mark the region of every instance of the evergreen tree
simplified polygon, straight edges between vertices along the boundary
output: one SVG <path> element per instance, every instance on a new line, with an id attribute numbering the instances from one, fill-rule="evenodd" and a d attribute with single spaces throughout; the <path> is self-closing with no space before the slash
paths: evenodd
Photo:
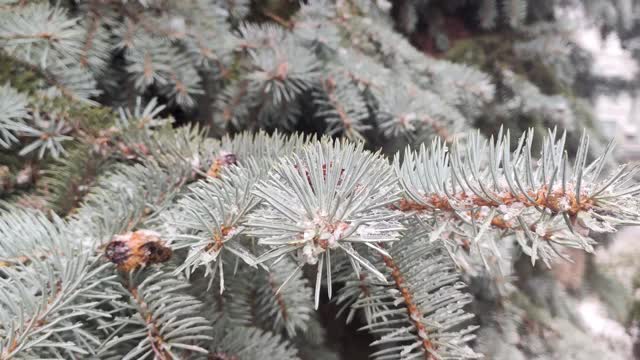
<path id="1" fill-rule="evenodd" d="M 592 253 L 597 236 L 640 221 L 638 165 L 614 165 L 614 146 L 603 138 L 577 82 L 590 74 L 571 64 L 585 54 L 558 32 L 564 24 L 554 17 L 555 1 L 360 1 L 216 1 L 114 0 L 38 1 L 0 0 L 0 197 L 0 359 L 341 359 L 355 353 L 379 359 L 568 358 L 614 357 L 607 347 L 592 343 L 573 316 L 569 298 L 545 269 L 570 261 L 573 248 Z M 368 346 L 344 350 L 331 330 L 358 327 L 343 347 L 354 347 L 356 336 L 364 336 Z M 604 2 L 621 14 L 616 30 L 633 28 L 623 1 Z M 591 5 L 589 14 L 596 19 L 604 12 Z"/>

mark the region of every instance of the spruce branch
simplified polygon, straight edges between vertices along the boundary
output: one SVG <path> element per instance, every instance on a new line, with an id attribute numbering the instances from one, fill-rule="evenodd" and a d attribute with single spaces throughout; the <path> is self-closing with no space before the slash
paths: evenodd
<path id="1" fill-rule="evenodd" d="M 84 239 L 91 241 L 91 245 L 96 247 L 105 244 L 115 235 L 130 232 L 146 222 L 153 223 L 161 210 L 168 206 L 191 175 L 191 166 L 186 164 L 181 168 L 176 167 L 171 173 L 156 164 L 152 164 L 129 166 L 119 166 L 97 183 L 95 188 L 86 196 L 81 206 L 71 219 Z"/>
<path id="2" fill-rule="evenodd" d="M 319 292 L 325 259 L 327 272 L 327 284 L 331 284 L 331 252 L 339 249 L 350 256 L 355 273 L 360 273 L 362 267 L 383 279 L 382 274 L 358 252 L 367 249 L 385 253 L 377 243 L 396 241 L 402 228 L 398 221 L 398 214 L 386 207 L 397 200 L 396 181 L 386 162 L 379 155 L 364 151 L 362 145 L 325 139 L 303 150 L 301 154 L 283 159 L 269 175 L 268 179 L 259 183 L 253 192 L 264 201 L 264 206 L 248 216 L 248 234 L 259 238 L 259 244 L 268 246 L 268 251 L 258 257 L 257 262 L 261 263 L 294 253 L 299 264 L 298 271 L 304 264 L 317 265 L 316 294 L 316 308 L 319 301 Z"/>
<path id="3" fill-rule="evenodd" d="M 458 274 L 446 250 L 437 242 L 433 243 L 424 238 L 406 236 L 400 241 L 404 246 L 391 248 L 388 255 L 381 255 L 386 270 L 385 274 L 393 290 L 389 290 L 388 286 L 380 286 L 368 297 L 362 298 L 355 303 L 356 307 L 370 308 L 373 314 L 368 324 L 364 328 L 380 337 L 372 345 L 389 345 L 374 353 L 373 357 L 377 359 L 404 359 L 409 358 L 446 359 L 477 358 L 481 356 L 475 353 L 465 344 L 475 337 L 471 334 L 477 327 L 472 326 L 456 331 L 460 324 L 467 322 L 473 315 L 466 313 L 462 308 L 471 301 L 471 296 L 460 291 L 466 286 L 458 280 Z"/>
<path id="4" fill-rule="evenodd" d="M 279 335 L 254 328 L 237 327 L 230 329 L 224 338 L 220 341 L 218 346 L 209 354 L 209 358 L 215 360 L 222 360 L 235 359 L 239 358 L 249 360 L 259 360 L 267 358 L 271 359 L 298 360 L 297 351 L 290 343 Z"/>
<path id="5" fill-rule="evenodd" d="M 110 264 L 95 267 L 95 260 L 83 267 L 71 262 L 61 261 L 61 251 L 82 261 L 88 261 L 89 257 L 96 259 L 92 254 L 104 237 L 108 238 L 134 226 L 143 220 L 149 221 L 147 207 L 172 198 L 165 196 L 173 185 L 171 181 L 157 176 L 164 170 L 156 164 L 156 168 L 139 166 L 120 168 L 123 172 L 119 178 L 117 172 L 107 181 L 103 180 L 100 186 L 107 187 L 100 192 L 94 190 L 79 210 L 69 221 L 69 225 L 60 221 L 55 225 L 37 214 L 15 212 L 16 216 L 3 218 L 8 222 L 1 227 L 8 240 L 20 240 L 21 246 L 7 246 L 3 255 L 3 271 L 11 278 L 16 278 L 18 274 L 30 274 L 41 276 L 51 276 L 57 273 L 56 267 L 67 266 L 78 271 L 76 275 L 84 282 L 76 285 L 84 284 L 85 279 L 93 279 L 86 288 L 66 287 L 64 279 L 61 284 L 61 295 L 55 295 L 53 302 L 56 306 L 72 301 L 79 295 L 99 301 L 112 300 L 112 296 L 101 293 L 94 294 L 92 289 L 97 286 L 102 287 L 111 280 L 112 276 L 104 275 L 96 282 L 96 271 L 101 271 Z M 24 351 L 33 352 L 32 336 L 41 336 L 39 345 L 43 352 L 35 352 L 34 354 L 51 354 L 51 357 L 65 357 L 72 352 L 93 353 L 96 345 L 100 343 L 94 336 L 80 328 L 78 324 L 70 325 L 64 317 L 59 328 L 45 325 L 25 329 L 34 333 L 19 332 L 17 341 L 11 340 L 11 344 L 3 347 L 10 359 L 14 353 Z M 99 304 L 95 302 L 87 302 L 81 312 L 71 313 L 69 319 L 89 313 L 93 319 L 97 315 L 105 317 L 95 307 Z M 116 197 L 121 195 L 120 212 L 113 213 Z M 29 286 L 20 288 L 21 293 L 26 294 L 26 288 L 32 288 L 35 284 L 32 279 L 25 277 L 24 281 L 30 281 Z M 182 159 L 183 167 L 187 173 L 191 172 L 191 162 Z M 18 282 L 4 284 L 2 289 L 10 294 L 11 286 L 17 286 Z M 27 266 L 25 270 L 6 268 L 10 265 Z M 140 196 L 141 202 L 132 201 L 127 196 Z M 135 209 L 130 205 L 138 203 L 139 217 L 135 215 Z M 143 179 L 159 182 L 152 185 L 147 182 L 146 191 Z M 167 160 L 167 157 L 157 156 L 158 161 Z M 79 251 L 88 244 L 89 251 Z M 112 224 L 104 220 L 113 217 Z M 49 285 L 47 289 L 54 289 L 57 285 Z M 13 296 L 8 301 L 15 302 L 17 298 Z M 40 269 L 53 264 L 54 268 Z M 181 138 L 175 135 L 170 138 L 174 140 Z M 55 281 L 58 277 L 51 277 L 49 281 Z M 170 154 L 173 147 L 169 146 L 167 150 Z M 184 175 L 178 174 L 178 178 L 185 179 Z M 189 147 L 193 149 L 193 143 L 188 143 Z M 65 230 L 55 230 L 61 226 Z M 56 341 L 48 341 L 51 336 Z M 62 273 L 63 279 L 69 278 Z M 17 310 L 12 306 L 9 311 Z M 2 324 L 11 324 L 8 320 Z M 48 290 L 40 292 L 45 295 Z M 127 219 L 134 220 L 123 223 Z M 51 312 L 60 310 L 54 308 Z M 19 295 L 22 300 L 27 299 Z M 65 300 L 58 300 L 59 296 Z M 69 330 L 72 334 L 66 335 Z"/>
<path id="6" fill-rule="evenodd" d="M 47 208 L 51 209 L 59 214 L 68 214 L 78 207 L 86 194 L 90 191 L 95 182 L 99 172 L 107 168 L 110 161 L 92 151 L 89 146 L 84 146 L 80 145 L 70 150 L 67 156 L 48 166 L 47 169 L 42 171 L 42 177 L 38 182 L 38 190 L 45 196 L 47 203 Z M 88 153 L 95 156 L 87 156 Z"/>
<path id="7" fill-rule="evenodd" d="M 133 108 L 133 112 L 129 109 L 120 108 L 118 109 L 120 117 L 119 120 L 119 128 L 125 129 L 132 127 L 141 128 L 147 130 L 156 128 L 171 122 L 171 119 L 167 119 L 159 118 L 158 115 L 167 107 L 164 105 L 160 105 L 157 98 L 153 98 L 143 107 L 141 98 L 139 96 L 136 100 L 135 107 Z"/>
<path id="8" fill-rule="evenodd" d="M 309 89 L 319 80 L 319 64 L 315 56 L 307 49 L 296 43 L 290 37 L 270 47 L 251 49 L 249 55 L 256 70 L 248 75 L 251 88 L 259 94 L 268 96 L 269 100 L 275 105 L 285 102 L 291 102 L 297 96 Z"/>
<path id="9" fill-rule="evenodd" d="M 434 92 L 441 95 L 447 104 L 458 106 L 460 112 L 467 115 L 480 113 L 485 110 L 487 105 L 494 101 L 496 96 L 496 86 L 489 75 L 465 64 L 455 63 L 443 60 L 439 60 L 429 59 L 424 65 L 428 73 L 432 75 L 433 89 Z M 457 89 L 457 91 L 450 91 L 451 88 Z"/>
<path id="10" fill-rule="evenodd" d="M 290 21 L 291 29 L 294 35 L 300 39 L 304 43 L 309 45 L 321 53 L 328 53 L 339 49 L 340 40 L 341 36 L 339 26 L 332 20 L 336 13 L 335 5 L 331 2 L 327 1 L 319 1 L 315 2 L 302 4 L 300 9 L 295 15 L 294 19 Z"/>
<path id="11" fill-rule="evenodd" d="M 66 10 L 59 6 L 53 7 L 47 4 L 30 4 L 19 8 L 15 11 L 0 12 L 0 45 L 5 52 L 39 74 L 58 92 L 69 99 L 86 101 L 90 102 L 89 98 L 99 94 L 95 78 L 92 73 L 82 67 L 79 62 L 82 55 L 83 41 L 85 31 L 79 24 L 79 18 L 71 18 Z"/>
<path id="12" fill-rule="evenodd" d="M 611 144 L 602 156 L 587 164 L 588 137 L 583 136 L 574 165 L 570 164 L 564 146 L 566 134 L 557 139 L 556 131 L 549 133 L 542 148 L 541 159 L 535 164 L 532 158 L 533 131 L 528 131 L 519 141 L 515 151 L 511 153 L 509 133 L 487 142 L 478 136 L 471 136 L 466 146 L 456 143 L 451 152 L 440 141 L 435 141 L 428 150 L 424 145 L 418 152 L 406 151 L 402 165 L 396 157 L 395 167 L 405 193 L 405 198 L 396 205 L 400 210 L 422 213 L 427 218 L 450 219 L 467 228 L 468 237 L 480 242 L 485 236 L 477 234 L 481 224 L 487 224 L 492 228 L 506 231 L 513 234 L 534 262 L 539 258 L 548 264 L 557 254 L 554 244 L 592 251 L 592 240 L 586 237 L 589 231 L 604 232 L 616 231 L 613 226 L 638 223 L 637 203 L 633 195 L 640 192 L 640 188 L 628 183 L 638 170 L 638 166 L 626 165 L 608 176 L 604 176 L 605 163 L 612 149 Z"/>
<path id="13" fill-rule="evenodd" d="M 538 87 L 507 69 L 501 72 L 503 85 L 512 91 L 513 95 L 498 108 L 498 111 L 502 111 L 510 116 L 518 112 L 530 116 L 539 116 L 545 119 L 548 119 L 558 126 L 570 129 L 575 125 L 575 116 L 574 112 L 566 98 L 560 95 L 547 95 L 542 93 Z"/>
<path id="14" fill-rule="evenodd" d="M 377 119 L 381 131 L 388 137 L 396 137 L 400 135 L 415 136 L 416 133 L 428 133 L 435 134 L 445 139 L 450 139 L 452 131 L 456 129 L 458 124 L 464 123 L 464 118 L 457 110 L 449 105 L 434 93 L 416 88 L 400 86 L 386 86 L 380 91 L 375 91 L 378 96 L 379 104 Z"/>
<path id="15" fill-rule="evenodd" d="M 217 116 L 213 119 L 224 128 L 232 128 L 230 127 L 241 128 L 249 117 L 251 109 L 256 101 L 249 92 L 249 80 L 244 79 L 238 82 L 233 82 L 224 88 L 218 95 L 213 106 L 216 110 Z"/>
<path id="16" fill-rule="evenodd" d="M 206 354 L 206 341 L 210 341 L 211 337 L 206 334 L 212 330 L 208 320 L 198 315 L 202 303 L 194 297 L 185 294 L 181 291 L 188 287 L 188 283 L 179 280 L 169 274 L 158 271 L 145 277 L 141 272 L 130 272 L 121 291 L 129 300 L 130 304 L 129 309 L 134 312 L 130 317 L 116 318 L 113 326 L 119 326 L 119 330 L 127 330 L 126 334 L 116 335 L 101 346 L 100 353 L 105 353 L 115 347 L 125 347 L 128 351 L 121 359 L 152 359 L 169 360 L 182 358 L 181 354 L 187 352 L 196 352 Z"/>
<path id="17" fill-rule="evenodd" d="M 53 215 L 50 220 L 44 212 L 28 210 L 8 206 L 9 211 L 3 212 L 0 218 L 0 234 L 4 240 L 0 244 L 0 268 L 14 266 L 27 265 L 35 259 L 41 259 L 51 256 L 53 251 L 69 251 L 71 245 L 64 242 L 65 228 L 63 220 Z"/>
<path id="18" fill-rule="evenodd" d="M 99 178 L 93 190 L 88 193 L 79 209 L 72 217 L 77 229 L 83 236 L 92 241 L 92 247 L 109 242 L 114 235 L 128 232 L 145 223 L 156 224 L 162 211 L 169 206 L 182 188 L 186 184 L 211 161 L 208 147 L 215 148 L 217 143 L 205 139 L 201 131 L 194 127 L 184 127 L 175 131 L 166 127 L 157 131 L 150 135 L 144 128 L 139 131 L 129 131 L 123 134 L 125 143 L 134 144 L 143 144 L 144 154 L 140 154 L 143 159 L 140 164 L 132 165 L 119 164 L 113 167 L 111 171 Z"/>
<path id="19" fill-rule="evenodd" d="M 238 326 L 255 327 L 286 335 L 290 340 L 308 333 L 309 323 L 313 317 L 312 291 L 307 280 L 302 273 L 296 271 L 297 264 L 289 259 L 284 259 L 271 266 L 269 271 L 254 268 L 241 263 L 226 263 L 224 272 L 234 272 L 223 294 L 219 290 L 219 284 L 211 286 L 198 279 L 198 286 L 206 287 L 211 296 L 210 307 L 216 310 L 216 329 L 224 331 L 230 326 Z"/>
<path id="20" fill-rule="evenodd" d="M 334 276 L 334 281 L 343 285 L 338 291 L 335 301 L 341 308 L 338 312 L 338 316 L 348 311 L 346 319 L 346 323 L 352 323 L 358 311 L 363 310 L 365 323 L 371 323 L 376 314 L 387 310 L 389 308 L 378 299 L 371 296 L 377 291 L 377 287 L 383 287 L 389 284 L 365 272 L 361 272 L 358 276 L 354 276 L 352 267 L 347 258 L 343 256 L 335 260 L 338 274 Z"/>
<path id="21" fill-rule="evenodd" d="M 633 198 L 640 188 L 630 183 L 636 168 L 628 165 L 604 177 L 606 155 L 587 164 L 588 139 L 584 136 L 575 161 L 580 166 L 570 166 L 563 139 L 550 132 L 537 164 L 532 159 L 533 134 L 525 134 L 512 153 L 508 135 L 487 141 L 476 135 L 454 143 L 451 152 L 441 140 L 416 152 L 407 150 L 403 160 L 396 158 L 392 167 L 383 156 L 365 151 L 360 143 L 247 133 L 220 141 L 207 141 L 197 128 L 171 129 L 168 124 L 152 125 L 155 106 L 149 105 L 122 116 L 123 137 L 127 143 L 141 142 L 147 148 L 143 164 L 118 166 L 100 180 L 68 222 L 61 222 L 69 253 L 85 248 L 93 257 L 107 240 L 121 241 L 131 230 L 154 229 L 176 249 L 196 250 L 173 258 L 170 271 L 144 270 L 170 287 L 150 285 L 144 295 L 129 283 L 144 284 L 142 273 L 132 274 L 120 292 L 133 300 L 129 305 L 104 297 L 112 305 L 108 315 L 127 315 L 116 322 L 104 321 L 95 338 L 103 344 L 98 351 L 105 357 L 141 356 L 174 357 L 182 351 L 240 356 L 216 342 L 211 347 L 189 335 L 187 343 L 164 336 L 162 315 L 148 317 L 129 314 L 154 307 L 147 297 L 157 290 L 158 304 L 177 297 L 179 291 L 212 298 L 213 315 L 197 323 L 207 327 L 216 319 L 215 333 L 222 336 L 236 326 L 260 327 L 294 336 L 306 329 L 311 310 L 311 292 L 300 270 L 306 264 L 316 265 L 315 302 L 317 308 L 321 286 L 326 286 L 330 297 L 335 283 L 346 282 L 337 299 L 351 314 L 364 309 L 367 330 L 382 336 L 374 345 L 382 347 L 374 355 L 382 359 L 415 356 L 429 358 L 471 358 L 477 356 L 467 348 L 473 327 L 455 331 L 471 317 L 460 309 L 471 299 L 464 293 L 451 257 L 453 236 L 468 236 L 470 244 L 483 246 L 482 252 L 496 245 L 488 235 L 494 228 L 511 236 L 534 258 L 549 259 L 555 248 L 527 243 L 529 235 L 565 246 L 592 246 L 584 228 L 611 230 L 604 221 L 617 216 L 617 225 L 637 221 L 637 204 Z M 40 241 L 47 245 L 53 231 L 46 226 L 21 248 L 8 246 L 2 255 L 9 273 L 57 261 L 53 251 L 38 252 Z M 10 239 L 21 239 L 30 223 L 6 226 L 3 231 Z M 219 167 L 213 176 L 184 187 L 195 178 L 194 169 L 206 169 L 209 165 Z M 234 275 L 232 281 L 212 283 L 215 274 L 204 280 L 213 271 Z M 218 251 L 216 259 L 203 258 L 201 249 Z M 194 287 L 178 277 L 182 269 L 193 279 Z M 27 212 L 15 221 L 19 224 L 34 216 Z M 250 267 L 258 262 L 270 271 Z M 257 238 L 257 247 L 251 246 L 251 237 Z M 405 218 L 398 210 L 413 213 Z M 509 220 L 515 207 L 520 212 Z M 35 254 L 25 262 L 25 253 Z M 138 265 L 154 263 L 143 259 Z M 138 347 L 134 341 L 146 338 Z M 255 355 L 271 351 L 267 347 Z"/>
<path id="22" fill-rule="evenodd" d="M 189 253 L 183 263 L 177 268 L 176 272 L 184 271 L 188 274 L 193 273 L 196 267 L 205 266 L 205 276 L 211 276 L 211 281 L 218 274 L 220 282 L 220 291 L 224 291 L 224 268 L 223 263 L 227 257 L 236 257 L 251 265 L 255 265 L 255 256 L 244 246 L 240 240 L 244 231 L 242 224 L 245 216 L 255 207 L 259 204 L 259 199 L 251 193 L 261 173 L 257 164 L 249 159 L 244 162 L 245 166 L 233 166 L 225 168 L 219 178 L 210 178 L 199 182 L 190 187 L 187 194 L 178 202 L 178 208 L 169 221 L 176 230 L 172 245 L 173 249 L 189 248 Z"/>
<path id="23" fill-rule="evenodd" d="M 67 223 L 57 218 L 50 222 L 42 213 L 16 210 L 14 214 L 3 214 L 0 218 L 0 231 L 5 239 L 0 270 L 0 335 L 0 359 L 47 357 L 74 357 L 80 354 L 93 354 L 95 345 L 100 342 L 86 330 L 89 320 L 96 318 L 110 318 L 109 314 L 99 309 L 99 304 L 110 300 L 114 297 L 97 289 L 107 287 L 113 278 L 106 270 L 110 264 L 100 264 L 86 252 L 75 247 Z M 9 247 L 12 241 L 17 241 L 13 246 Z"/>
<path id="24" fill-rule="evenodd" d="M 0 145 L 4 148 L 8 148 L 14 143 L 18 142 L 18 139 L 15 134 L 16 128 L 23 124 L 24 120 L 29 118 L 28 109 L 28 103 L 27 96 L 19 92 L 13 88 L 8 83 L 0 87 Z"/>
<path id="25" fill-rule="evenodd" d="M 65 9 L 58 6 L 52 7 L 47 4 L 33 4 L 29 6 L 21 7 L 16 12 L 2 13 L 3 20 L 0 29 L 0 44 L 10 53 L 17 53 L 16 55 L 23 56 L 27 59 L 33 59 L 33 64 L 38 64 L 42 69 L 54 64 L 59 58 L 76 58 L 82 48 L 82 31 L 77 25 L 78 19 L 69 18 Z"/>
<path id="26" fill-rule="evenodd" d="M 48 152 L 52 157 L 57 158 L 66 153 L 62 143 L 74 139 L 67 134 L 72 130 L 61 117 L 54 113 L 44 114 L 36 108 L 30 120 L 31 124 L 19 123 L 12 127 L 16 134 L 33 139 L 29 144 L 23 147 L 19 153 L 21 155 L 25 155 L 31 152 L 37 151 L 38 157 L 43 158 Z"/>
<path id="27" fill-rule="evenodd" d="M 312 292 L 307 281 L 300 272 L 296 272 L 297 265 L 288 259 L 284 259 L 269 268 L 269 272 L 257 271 L 254 284 L 262 284 L 257 289 L 255 296 L 256 300 L 256 312 L 260 322 L 273 331 L 279 333 L 284 330 L 289 338 L 294 338 L 298 334 L 303 334 L 307 332 L 313 313 Z M 294 278 L 288 278 L 294 273 Z"/>
<path id="28" fill-rule="evenodd" d="M 323 118 L 329 125 L 328 135 L 340 133 L 353 140 L 359 140 L 363 139 L 362 133 L 372 127 L 365 122 L 369 117 L 369 110 L 358 87 L 349 78 L 335 74 L 323 79 L 321 86 L 314 91 L 314 101 L 318 108 L 316 116 Z"/>

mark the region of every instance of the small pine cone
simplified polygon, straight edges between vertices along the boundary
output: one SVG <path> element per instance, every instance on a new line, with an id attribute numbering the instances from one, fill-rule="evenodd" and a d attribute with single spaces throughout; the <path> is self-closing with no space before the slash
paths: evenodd
<path id="1" fill-rule="evenodd" d="M 140 230 L 120 235 L 116 235 L 106 247 L 104 255 L 122 271 L 130 271 L 139 268 L 148 264 L 162 263 L 168 261 L 172 255 L 172 250 L 164 245 L 158 234 L 152 231 L 146 230 Z"/>
<path id="2" fill-rule="evenodd" d="M 235 154 L 226 151 L 222 151 L 216 158 L 211 166 L 207 172 L 207 176 L 215 178 L 219 177 L 220 173 L 225 166 L 233 165 L 237 165 L 237 158 Z"/>

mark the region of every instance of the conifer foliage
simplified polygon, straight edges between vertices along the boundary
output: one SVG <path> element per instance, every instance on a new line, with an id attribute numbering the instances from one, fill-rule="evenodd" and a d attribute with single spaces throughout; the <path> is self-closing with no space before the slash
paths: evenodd
<path id="1" fill-rule="evenodd" d="M 0 59 L 11 74 L 0 74 L 6 82 L 0 89 L 0 144 L 15 178 L 0 177 L 0 359 L 205 359 L 209 360 L 338 359 L 340 355 L 322 326 L 327 322 L 318 309 L 335 303 L 344 321 L 355 323 L 372 338 L 370 355 L 376 359 L 471 359 L 483 357 L 474 344 L 479 322 L 470 307 L 477 300 L 466 285 L 481 278 L 507 297 L 512 257 L 523 255 L 536 265 L 568 260 L 566 248 L 593 251 L 592 232 L 613 232 L 621 226 L 640 223 L 640 186 L 633 180 L 640 168 L 633 164 L 611 167 L 613 144 L 599 156 L 592 156 L 589 133 L 585 132 L 575 149 L 567 145 L 567 133 L 555 129 L 539 134 L 530 129 L 517 138 L 506 129 L 487 139 L 480 133 L 460 131 L 490 111 L 514 111 L 513 98 L 497 98 L 491 76 L 473 67 L 425 56 L 392 28 L 385 6 L 356 1 L 294 3 L 287 11 L 244 1 L 96 1 L 0 1 Z M 503 10 L 514 28 L 526 20 L 526 1 L 505 1 Z M 518 104 L 520 112 L 550 112 L 549 107 Z M 309 125 L 322 134 L 285 133 Z M 525 99 L 549 105 L 549 96 Z M 483 1 L 482 9 L 497 11 L 492 1 Z M 393 144 L 375 151 L 380 142 Z M 169 114 L 180 114 L 180 124 Z"/>
<path id="2" fill-rule="evenodd" d="M 456 330 L 473 316 L 462 309 L 471 299 L 455 267 L 457 258 L 484 259 L 490 268 L 499 253 L 497 241 L 517 243 L 532 258 L 549 262 L 567 246 L 592 250 L 588 231 L 613 231 L 615 226 L 636 222 L 639 186 L 629 181 L 638 168 L 627 165 L 613 171 L 603 171 L 604 157 L 585 163 L 586 139 L 576 159 L 583 162 L 575 166 L 567 162 L 562 140 L 549 133 L 547 161 L 533 162 L 527 144 L 533 135 L 527 133 L 514 153 L 507 150 L 508 136 L 487 143 L 472 135 L 467 146 L 457 145 L 451 151 L 439 141 L 416 152 L 410 150 L 393 166 L 380 155 L 339 140 L 260 135 L 241 146 L 246 134 L 226 145 L 236 149 L 237 163 L 224 166 L 217 176 L 177 183 L 181 190 L 158 189 L 153 181 L 141 185 L 138 175 L 174 183 L 181 174 L 173 169 L 173 162 L 193 162 L 167 153 L 168 160 L 122 167 L 118 175 L 105 179 L 69 219 L 49 219 L 37 212 L 13 210 L 2 215 L 3 301 L 3 358 L 52 356 L 71 357 L 89 354 L 118 358 L 183 358 L 188 353 L 217 354 L 220 346 L 234 347 L 211 335 L 248 331 L 234 341 L 255 339 L 255 327 L 288 335 L 291 342 L 298 331 L 304 331 L 314 308 L 313 283 L 303 279 L 302 268 L 315 268 L 315 308 L 323 285 L 330 296 L 342 271 L 353 281 L 371 276 L 372 282 L 349 294 L 352 309 L 367 310 L 366 329 L 377 335 L 377 358 L 402 358 L 422 354 L 451 358 L 472 358 L 477 356 L 467 345 L 474 329 Z M 487 159 L 461 161 L 460 156 L 471 151 L 466 147 L 489 146 Z M 279 146 L 285 149 L 277 160 L 254 155 Z M 224 297 L 215 306 L 205 306 L 202 292 Z M 205 149 L 224 154 L 223 143 L 213 142 Z M 290 354 L 292 345 L 264 350 Z M 103 218 L 90 229 L 82 223 Z M 462 251 L 464 240 L 471 243 L 469 252 Z M 131 220 L 114 227 L 122 218 Z M 195 291 L 200 280 L 207 284 Z M 162 140 L 152 135 L 149 141 Z"/>

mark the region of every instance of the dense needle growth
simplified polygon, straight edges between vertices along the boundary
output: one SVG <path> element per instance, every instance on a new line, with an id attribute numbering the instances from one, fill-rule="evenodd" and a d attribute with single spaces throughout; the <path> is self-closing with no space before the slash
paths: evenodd
<path id="1" fill-rule="evenodd" d="M 406 1 L 392 5 L 384 1 L 291 2 L 122 0 L 36 1 L 0 0 L 0 359 L 189 359 L 230 360 L 347 358 L 357 336 L 369 343 L 358 352 L 376 359 L 519 359 L 522 353 L 536 359 L 571 352 L 556 343 L 542 349 L 512 341 L 514 335 L 526 339 L 544 338 L 547 328 L 585 336 L 575 325 L 550 321 L 514 280 L 518 263 L 540 272 L 571 260 L 572 250 L 594 251 L 594 233 L 608 233 L 640 221 L 638 164 L 615 165 L 614 144 L 604 141 L 585 104 L 572 89 L 579 74 L 566 65 L 573 45 L 552 33 L 560 23 L 541 23 L 542 12 L 554 6 L 521 0 L 472 2 Z M 478 44 L 503 35 L 509 42 L 495 53 L 510 58 L 466 63 L 455 58 L 470 32 L 452 29 L 424 15 L 430 12 L 451 18 L 458 10 L 475 14 L 469 27 L 482 34 Z M 523 70 L 531 57 L 539 59 L 556 92 Z M 330 327 L 358 329 L 342 348 Z M 418 37 L 425 23 L 432 27 L 428 41 Z M 531 328 L 516 328 L 525 318 Z"/>

